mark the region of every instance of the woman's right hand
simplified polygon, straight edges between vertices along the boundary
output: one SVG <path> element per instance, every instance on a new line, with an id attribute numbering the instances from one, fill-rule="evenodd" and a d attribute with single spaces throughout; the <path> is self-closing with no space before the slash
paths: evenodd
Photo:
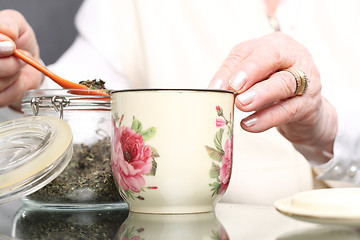
<path id="1" fill-rule="evenodd" d="M 44 78 L 44 76 L 36 69 L 24 63 L 19 59 L 12 55 L 15 48 L 19 49 L 25 53 L 30 55 L 37 60 L 40 60 L 39 47 L 33 30 L 22 14 L 14 10 L 2 10 L 0 13 L 0 107 L 8 106 L 16 110 L 20 111 L 21 101 L 25 92 L 28 90 L 38 88 L 41 84 Z"/>

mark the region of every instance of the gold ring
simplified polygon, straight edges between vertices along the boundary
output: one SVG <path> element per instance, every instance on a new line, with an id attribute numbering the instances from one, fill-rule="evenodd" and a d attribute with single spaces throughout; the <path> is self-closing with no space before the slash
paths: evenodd
<path id="1" fill-rule="evenodd" d="M 295 69 L 287 69 L 283 70 L 286 71 L 290 73 L 294 76 L 296 83 L 296 88 L 294 94 L 295 95 L 300 96 L 304 94 L 308 87 L 308 79 L 307 75 L 303 72 L 299 70 Z"/>

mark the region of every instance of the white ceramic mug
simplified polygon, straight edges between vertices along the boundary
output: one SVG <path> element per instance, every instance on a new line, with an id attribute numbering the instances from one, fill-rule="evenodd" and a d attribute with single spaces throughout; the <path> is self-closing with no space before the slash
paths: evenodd
<path id="1" fill-rule="evenodd" d="M 225 192 L 230 180 L 232 164 L 233 126 L 234 94 L 230 91 L 201 89 L 195 90 L 144 89 L 138 90 L 124 90 L 112 92 L 112 169 L 120 194 L 129 205 L 130 211 L 145 213 L 192 213 L 213 211 L 217 202 Z"/>

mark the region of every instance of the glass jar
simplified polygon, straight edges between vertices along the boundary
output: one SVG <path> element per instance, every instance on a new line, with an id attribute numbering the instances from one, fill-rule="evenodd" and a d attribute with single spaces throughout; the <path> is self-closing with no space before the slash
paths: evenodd
<path id="1" fill-rule="evenodd" d="M 104 96 L 94 95 L 88 90 L 72 89 L 49 89 L 45 90 L 32 90 L 27 92 L 23 98 L 22 109 L 26 117 L 35 115 L 44 116 L 56 116 L 64 120 L 70 125 L 73 136 L 73 154 L 69 163 L 63 172 L 51 182 L 39 190 L 22 199 L 27 204 L 39 207 L 68 208 L 117 208 L 126 206 L 126 203 L 121 199 L 114 182 L 111 169 L 110 122 L 110 113 L 111 105 L 109 96 Z"/>

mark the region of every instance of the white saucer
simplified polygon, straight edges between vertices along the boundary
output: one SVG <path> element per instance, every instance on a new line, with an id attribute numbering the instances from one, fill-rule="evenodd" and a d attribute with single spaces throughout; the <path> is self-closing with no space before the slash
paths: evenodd
<path id="1" fill-rule="evenodd" d="M 331 189 L 322 189 L 309 191 L 298 193 L 288 198 L 278 200 L 274 203 L 275 207 L 280 213 L 299 220 L 316 223 L 341 225 L 360 226 L 360 188 L 335 188 Z"/>
<path id="2" fill-rule="evenodd" d="M 282 234 L 275 239 L 278 240 L 305 240 L 303 239 L 310 240 L 351 240 L 360 239 L 360 234 L 356 227 L 354 228 L 346 226 L 330 226 L 320 225 L 322 226 L 311 227 L 298 229 Z"/>

